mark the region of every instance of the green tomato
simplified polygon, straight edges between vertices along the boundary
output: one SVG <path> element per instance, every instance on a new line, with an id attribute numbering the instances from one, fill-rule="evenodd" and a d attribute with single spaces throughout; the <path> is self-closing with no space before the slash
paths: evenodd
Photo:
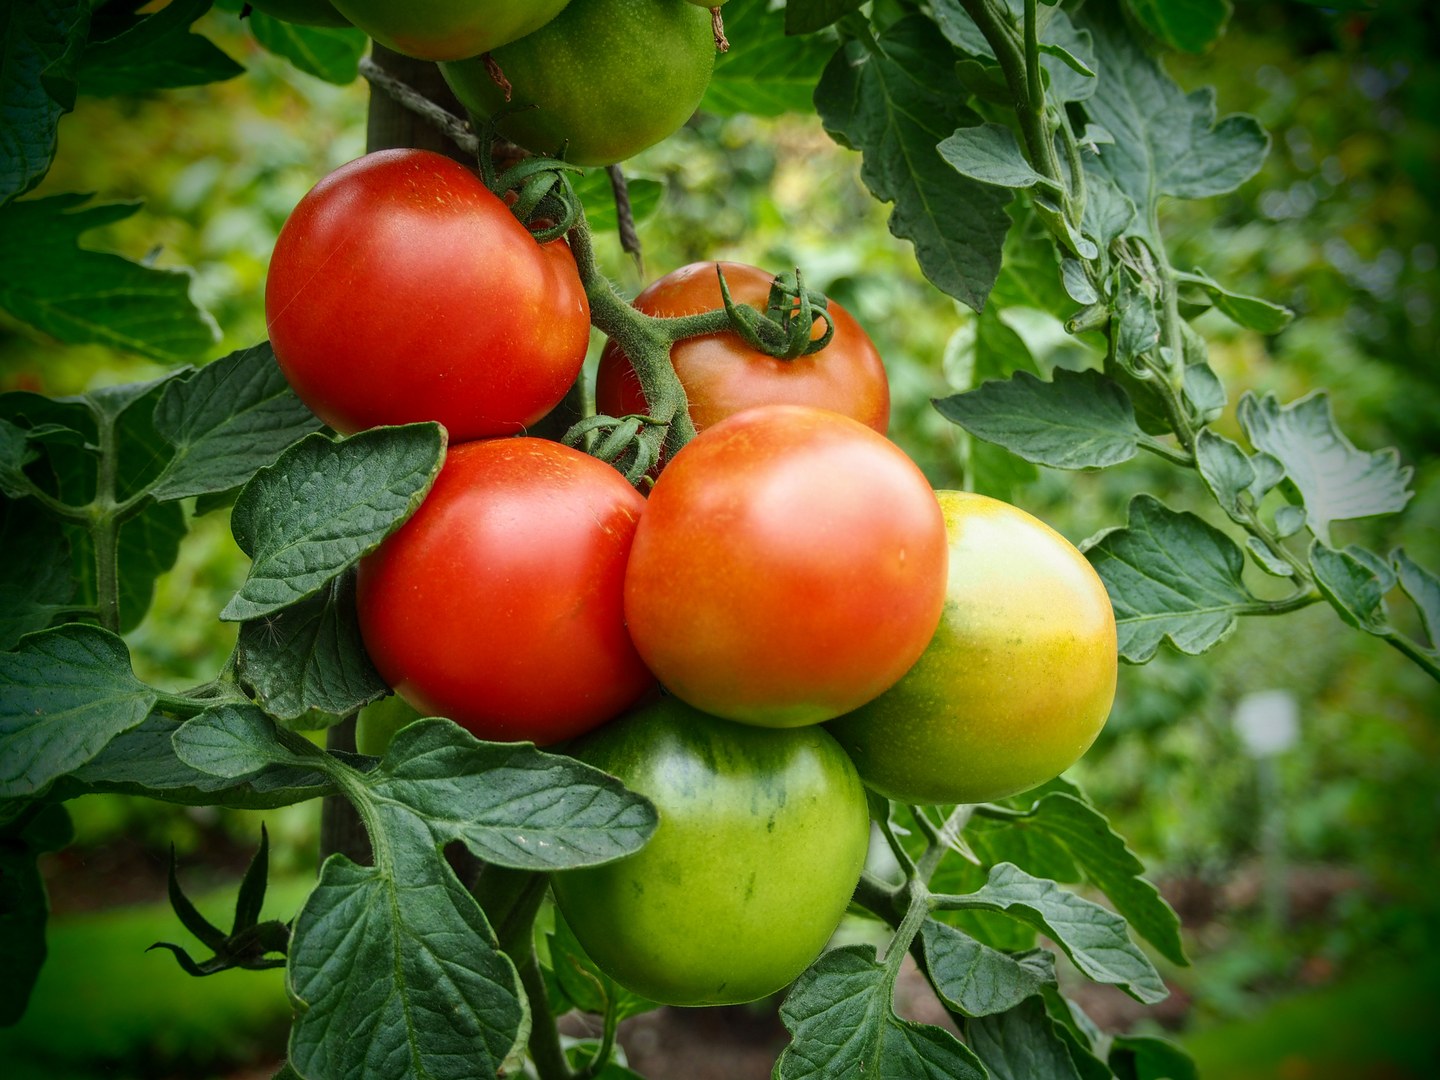
<path id="1" fill-rule="evenodd" d="M 556 900 L 585 951 L 604 972 L 627 989 L 662 1003 L 691 1006 L 741 1003 L 767 996 L 790 983 L 820 954 L 848 905 L 864 863 L 869 833 L 866 795 L 853 766 L 835 741 L 819 727 L 779 730 L 740 725 L 704 714 L 672 698 L 614 720 L 571 746 L 574 756 L 615 776 L 653 801 L 661 819 L 656 833 L 640 852 L 608 865 L 553 875 Z"/>
<path id="2" fill-rule="evenodd" d="M 424 716 L 398 695 L 392 695 L 364 707 L 357 717 L 356 734 L 356 748 L 359 753 L 379 757 L 384 755 L 395 733 Z"/>
<path id="3" fill-rule="evenodd" d="M 330 0 L 249 0 L 252 7 L 259 12 L 298 25 L 329 27 L 346 27 L 352 24 L 334 8 Z"/>
<path id="4" fill-rule="evenodd" d="M 664 139 L 690 119 L 706 90 L 714 64 L 714 39 L 710 17 L 686 0 L 573 0 L 567 9 L 537 32 L 490 53 L 512 87 L 511 111 L 498 123 L 501 135 L 538 153 L 558 153 L 563 145 L 567 161 L 594 166 L 614 164 Z M 507 104 L 483 59 L 441 64 L 442 74 L 464 107 L 481 116 L 492 116 Z"/>
<path id="5" fill-rule="evenodd" d="M 335 8 L 383 45 L 395 51 L 423 60 L 457 60 L 482 54 L 534 32 L 551 20 L 565 7 L 568 0 L 335 0 Z"/>
<path id="6" fill-rule="evenodd" d="M 1115 692 L 1118 665 L 1115 618 L 1105 587 L 1086 559 L 1066 539 L 1029 514 L 998 500 L 963 492 L 938 492 L 950 540 L 947 592 L 942 618 L 929 646 L 900 682 L 876 699 L 826 725 L 852 757 L 866 784 L 882 795 L 907 803 L 976 803 L 1005 797 L 1047 782 L 1072 764 L 1091 746 L 1108 716 Z"/>

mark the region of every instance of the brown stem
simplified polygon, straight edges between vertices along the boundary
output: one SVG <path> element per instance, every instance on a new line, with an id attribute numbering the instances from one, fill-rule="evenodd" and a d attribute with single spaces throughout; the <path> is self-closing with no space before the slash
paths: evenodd
<path id="1" fill-rule="evenodd" d="M 725 34 L 721 6 L 715 6 L 710 9 L 712 18 L 712 27 L 716 49 L 720 52 L 727 52 L 730 46 Z"/>
<path id="2" fill-rule="evenodd" d="M 626 179 L 620 165 L 616 164 L 606 167 L 611 184 L 617 213 L 618 231 L 622 249 L 633 258 L 638 272 L 643 280 L 644 272 L 643 254 L 636 227 Z"/>
<path id="3" fill-rule="evenodd" d="M 486 70 L 494 84 L 502 90 L 504 99 L 507 103 L 512 100 L 513 86 L 506 77 L 499 63 L 495 59 L 491 53 L 485 52 L 482 57 Z"/>

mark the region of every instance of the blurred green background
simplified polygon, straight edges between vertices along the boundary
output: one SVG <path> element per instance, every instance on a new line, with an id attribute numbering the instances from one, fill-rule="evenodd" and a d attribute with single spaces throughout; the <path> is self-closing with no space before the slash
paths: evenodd
<path id="1" fill-rule="evenodd" d="M 1380 641 L 1344 628 L 1326 607 L 1252 622 L 1203 659 L 1163 654 L 1145 668 L 1124 667 L 1116 709 L 1099 744 L 1073 772 L 1143 857 L 1184 920 L 1193 967 L 1165 972 L 1176 992 L 1155 1011 L 1104 993 L 1081 998 L 1106 1025 L 1170 1032 L 1190 1045 L 1207 1077 L 1428 1077 L 1440 1075 L 1440 964 L 1440 696 L 1435 685 Z M 1440 99 L 1440 24 L 1432 7 L 1404 0 L 1375 11 L 1334 11 L 1298 2 L 1240 4 L 1230 31 L 1212 55 L 1167 61 L 1186 88 L 1216 85 L 1222 112 L 1253 112 L 1275 139 L 1265 171 L 1232 197 L 1167 207 L 1175 266 L 1201 266 L 1227 285 L 1291 305 L 1298 320 L 1268 341 L 1208 314 L 1200 322 L 1233 400 L 1243 390 L 1276 391 L 1284 401 L 1326 386 L 1341 427 L 1365 450 L 1394 445 L 1415 471 L 1416 497 L 1402 518 L 1344 525 L 1338 538 L 1385 550 L 1401 542 L 1424 565 L 1440 566 L 1440 226 L 1440 147 L 1433 104 Z M 1082 476 L 1015 468 L 971 447 L 927 403 L 956 388 L 976 318 L 927 284 L 858 179 L 858 157 L 835 147 L 813 117 L 719 120 L 703 116 L 626 168 L 666 183 L 661 209 L 639 223 L 650 278 L 698 258 L 731 258 L 779 270 L 794 265 L 861 319 L 887 359 L 894 396 L 892 433 L 937 484 L 1000 491 L 1077 541 L 1122 521 L 1129 496 L 1146 489 L 1174 506 L 1210 513 L 1193 480 L 1152 459 Z M 76 802 L 77 844 L 48 860 L 53 902 L 52 953 L 26 1020 L 0 1037 L 6 1077 L 262 1077 L 281 1055 L 288 1011 L 279 974 L 226 973 L 196 984 L 150 943 L 185 938 L 163 901 L 168 844 L 176 842 L 183 877 L 219 923 L 264 819 L 272 833 L 273 913 L 288 918 L 314 871 L 319 812 L 313 806 L 263 814 L 173 809 L 137 800 L 92 797 Z M 289 209 L 321 175 L 363 152 L 367 88 L 322 84 L 259 49 L 235 16 L 213 11 L 198 27 L 249 69 L 244 79 L 142 99 L 84 99 L 60 127 L 60 156 L 39 194 L 79 190 L 146 202 L 142 213 L 87 237 L 87 245 L 194 269 L 193 295 L 222 328 L 214 357 L 264 338 L 262 290 L 269 250 Z M 160 581 L 152 614 L 130 638 L 140 676 L 174 687 L 209 679 L 232 646 L 234 629 L 213 617 L 245 574 L 222 513 L 197 519 L 177 566 Z M 0 316 L 0 388 L 64 393 L 153 374 L 150 365 L 98 349 L 61 347 Z M 1297 745 L 1261 766 L 1244 752 L 1231 720 L 1245 694 L 1286 690 L 1300 703 Z M 1052 315 L 1012 305 L 1000 317 L 1044 367 L 1083 360 Z M 597 242 L 608 273 L 629 294 L 644 284 L 612 233 Z"/>

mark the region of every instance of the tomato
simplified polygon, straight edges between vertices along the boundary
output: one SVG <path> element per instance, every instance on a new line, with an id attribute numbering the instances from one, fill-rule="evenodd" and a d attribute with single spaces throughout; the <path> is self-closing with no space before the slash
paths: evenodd
<path id="1" fill-rule="evenodd" d="M 363 707 L 356 718 L 356 749 L 358 753 L 379 757 L 384 755 L 395 733 L 417 720 L 423 715 L 399 695 L 392 695 Z"/>
<path id="2" fill-rule="evenodd" d="M 335 7 L 384 46 L 401 53 L 424 60 L 456 60 L 484 53 L 538 30 L 558 14 L 569 0 L 335 0 Z"/>
<path id="3" fill-rule="evenodd" d="M 368 653 L 384 679 L 423 715 L 449 716 L 480 738 L 554 743 L 578 734 L 622 712 L 654 684 L 625 631 L 622 608 L 623 576 L 636 522 L 645 500 L 612 468 L 580 452 L 547 440 L 524 437 L 452 445 L 432 490 L 413 517 L 360 563 L 357 599 L 360 628 Z"/>
<path id="4" fill-rule="evenodd" d="M 1116 625 L 1106 590 L 1090 564 L 1067 540 L 1034 517 L 1008 504 L 976 494 L 943 491 L 939 496 L 950 536 L 949 579 L 944 617 L 924 655 L 892 690 L 828 726 L 851 755 L 867 784 L 882 795 L 909 803 L 970 803 L 998 799 L 1042 784 L 1073 764 L 1095 740 L 1110 711 L 1117 680 Z"/>
<path id="5" fill-rule="evenodd" d="M 561 399 L 580 371 L 589 339 L 589 308 L 574 259 L 562 240 L 540 246 L 500 200 L 459 163 L 425 150 L 390 150 L 367 155 L 331 173 L 300 201 L 282 229 L 272 256 L 265 297 L 267 322 L 276 358 L 297 395 L 325 422 L 345 433 L 376 425 L 438 419 L 454 441 L 518 432 L 544 415 Z"/>
<path id="6" fill-rule="evenodd" d="M 830 342 L 818 353 L 789 360 L 770 356 L 748 345 L 737 333 L 728 332 L 681 340 L 671 348 L 671 361 L 688 397 L 690 416 L 698 431 L 744 408 L 773 403 L 808 404 L 843 413 L 884 434 L 889 420 L 889 387 L 884 365 L 868 336 L 850 314 L 832 300 L 827 309 L 836 329 Z M 694 314 L 723 306 L 716 268 L 721 267 L 733 299 L 765 311 L 773 275 L 753 266 L 728 262 L 706 262 L 687 265 L 655 281 L 636 297 L 633 305 L 648 316 L 667 317 Z M 620 347 L 610 341 L 603 350 L 596 380 L 596 410 L 614 416 L 648 412 L 639 381 Z M 825 323 L 817 321 L 811 338 L 822 337 Z"/>
<path id="7" fill-rule="evenodd" d="M 739 412 L 708 429 L 685 446 L 659 475 L 636 533 L 625 584 L 625 611 L 633 639 L 644 660 L 672 693 L 705 712 L 752 724 L 786 727 L 817 723 L 847 712 L 891 687 L 921 654 L 936 627 L 944 600 L 947 550 L 944 521 L 938 503 L 920 471 L 893 443 L 853 419 L 812 407 L 775 405 Z"/>
<path id="8" fill-rule="evenodd" d="M 694 113 L 708 85 L 714 62 L 714 38 L 709 14 L 682 0 L 573 0 L 563 12 L 537 32 L 490 53 L 513 88 L 510 106 L 519 107 L 500 122 L 499 131 L 507 138 L 533 151 L 555 155 L 564 146 L 566 159 L 579 165 L 609 165 L 624 159 L 672 134 Z M 492 116 L 507 103 L 482 59 L 440 65 L 443 75 L 463 106 L 482 117 Z"/>
<path id="9" fill-rule="evenodd" d="M 259 12 L 296 24 L 314 26 L 343 27 L 351 25 L 347 19 L 336 10 L 330 0 L 250 0 L 251 6 Z"/>
<path id="10" fill-rule="evenodd" d="M 746 727 L 705 715 L 671 698 L 622 717 L 573 745 L 571 752 L 651 799 L 659 812 L 659 829 L 641 851 L 609 865 L 553 874 L 555 899 L 581 944 L 596 964 L 622 986 L 659 1002 L 678 1005 L 714 1005 L 753 1001 L 786 986 L 821 952 L 847 907 L 865 861 L 869 831 L 864 789 L 841 748 L 819 727 L 781 731 Z"/>

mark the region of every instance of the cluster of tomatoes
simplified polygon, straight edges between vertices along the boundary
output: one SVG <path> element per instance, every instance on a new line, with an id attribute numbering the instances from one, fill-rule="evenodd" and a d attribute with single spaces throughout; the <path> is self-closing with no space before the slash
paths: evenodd
<path id="1" fill-rule="evenodd" d="M 1106 718 L 1115 683 L 1115 627 L 1104 589 L 1080 553 L 1038 521 L 994 499 L 936 491 L 885 433 L 890 400 L 884 367 L 864 330 L 833 302 L 811 332 L 834 329 L 823 349 L 791 359 L 765 354 L 730 331 L 679 340 L 670 355 L 699 434 L 655 468 L 647 497 L 600 459 L 522 432 L 558 403 L 580 371 L 590 331 L 586 291 L 566 241 L 537 242 L 499 198 L 456 162 L 421 150 L 372 153 L 325 178 L 297 206 L 275 245 L 265 299 L 273 349 L 296 393 L 339 432 L 426 419 L 444 423 L 451 441 L 435 484 L 414 516 L 361 563 L 357 597 L 361 633 L 378 671 L 419 714 L 448 716 L 481 738 L 558 744 L 652 799 L 661 827 L 642 852 L 610 865 L 554 875 L 556 900 L 594 960 L 624 986 L 662 1002 L 699 1005 L 753 1000 L 787 984 L 819 953 L 845 910 L 863 865 L 869 832 L 865 787 L 910 802 L 970 802 L 1000 797 L 1050 779 L 1084 752 Z M 722 300 L 716 264 L 696 264 L 660 279 L 634 301 L 641 313 L 662 318 L 715 310 Z M 647 409 L 629 359 L 612 340 L 602 358 L 596 392 L 599 410 L 619 416 Z M 734 301 L 761 304 L 771 279 L 753 267 L 721 264 Z"/>

